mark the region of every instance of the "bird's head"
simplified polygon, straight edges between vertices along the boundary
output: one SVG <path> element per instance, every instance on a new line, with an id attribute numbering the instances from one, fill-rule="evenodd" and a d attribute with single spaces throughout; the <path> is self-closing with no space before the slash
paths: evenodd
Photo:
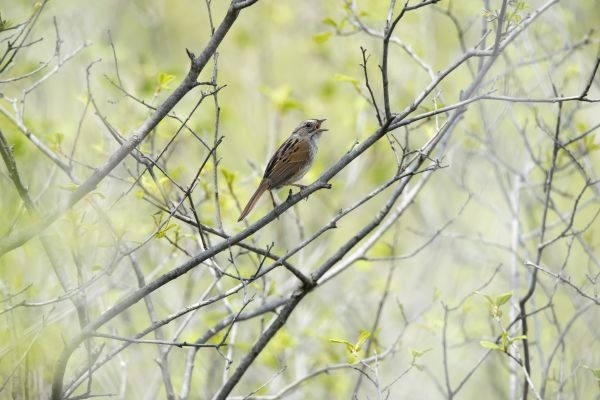
<path id="1" fill-rule="evenodd" d="M 322 132 L 327 131 L 327 129 L 321 128 L 322 123 L 327 119 L 309 119 L 302 122 L 297 126 L 293 132 L 294 135 L 311 137 L 315 134 L 318 134 Z"/>

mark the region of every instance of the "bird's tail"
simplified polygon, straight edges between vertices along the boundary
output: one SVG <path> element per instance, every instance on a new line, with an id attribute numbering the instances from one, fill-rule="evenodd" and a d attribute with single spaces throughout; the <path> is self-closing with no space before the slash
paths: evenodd
<path id="1" fill-rule="evenodd" d="M 248 202 L 246 206 L 239 217 L 238 222 L 244 219 L 248 215 L 264 192 L 266 191 L 269 185 L 268 180 L 263 179 L 259 186 Z"/>

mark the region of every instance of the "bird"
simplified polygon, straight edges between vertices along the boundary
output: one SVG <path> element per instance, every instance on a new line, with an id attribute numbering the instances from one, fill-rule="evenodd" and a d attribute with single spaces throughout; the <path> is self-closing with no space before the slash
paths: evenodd
<path id="1" fill-rule="evenodd" d="M 239 217 L 238 222 L 242 221 L 251 211 L 264 192 L 268 190 L 275 208 L 277 205 L 271 191 L 287 185 L 294 186 L 302 189 L 306 186 L 295 183 L 307 173 L 314 161 L 318 148 L 318 142 L 322 133 L 329 129 L 321 128 L 322 123 L 327 119 L 308 119 L 303 121 L 295 128 L 291 134 L 277 150 L 268 163 L 261 181 L 257 189 L 250 199 Z"/>

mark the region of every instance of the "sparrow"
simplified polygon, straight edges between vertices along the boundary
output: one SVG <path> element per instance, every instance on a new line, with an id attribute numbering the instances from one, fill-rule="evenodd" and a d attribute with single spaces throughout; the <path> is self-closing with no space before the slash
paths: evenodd
<path id="1" fill-rule="evenodd" d="M 328 129 L 321 128 L 322 123 L 327 119 L 309 119 L 300 123 L 294 130 L 289 137 L 277 150 L 270 160 L 266 168 L 261 182 L 239 217 L 238 222 L 244 219 L 254 207 L 264 192 L 268 190 L 275 208 L 276 203 L 271 190 L 280 188 L 287 185 L 295 186 L 302 189 L 306 186 L 295 183 L 307 173 L 314 161 L 318 148 L 318 142 L 322 133 Z"/>

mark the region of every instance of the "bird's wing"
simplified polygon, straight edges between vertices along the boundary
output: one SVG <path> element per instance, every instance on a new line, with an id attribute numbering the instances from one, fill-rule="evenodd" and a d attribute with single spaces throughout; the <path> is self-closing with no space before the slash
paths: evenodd
<path id="1" fill-rule="evenodd" d="M 283 143 L 269 162 L 265 171 L 264 178 L 271 180 L 271 187 L 275 188 L 292 182 L 291 179 L 295 177 L 310 161 L 310 149 L 308 141 L 291 137 Z"/>

